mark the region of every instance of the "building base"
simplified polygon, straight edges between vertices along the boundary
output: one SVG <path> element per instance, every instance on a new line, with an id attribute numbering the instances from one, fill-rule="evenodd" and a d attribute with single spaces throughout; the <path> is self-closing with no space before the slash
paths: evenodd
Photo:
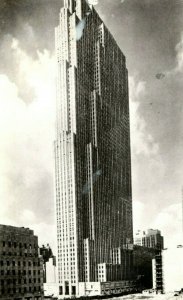
<path id="1" fill-rule="evenodd" d="M 113 295 L 133 293 L 138 291 L 136 281 L 120 281 L 116 282 L 79 282 L 78 287 L 78 295 L 74 296 L 74 298 L 85 297 L 92 297 L 90 298 L 97 296 L 101 297 L 107 295 Z M 69 298 L 67 299 L 73 298 L 73 296 L 59 295 L 55 293 L 54 292 L 54 296 L 58 296 L 58 299 Z M 59 287 L 57 287 L 57 292 L 58 294 Z"/>
<path id="2" fill-rule="evenodd" d="M 57 283 L 44 283 L 44 296 L 47 297 L 58 297 L 59 293 L 59 287 Z"/>

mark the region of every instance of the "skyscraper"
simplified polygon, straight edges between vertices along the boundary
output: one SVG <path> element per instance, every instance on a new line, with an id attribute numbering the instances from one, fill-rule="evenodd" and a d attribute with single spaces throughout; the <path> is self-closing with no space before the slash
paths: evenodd
<path id="1" fill-rule="evenodd" d="M 130 133 L 129 122 L 128 74 L 125 57 L 112 36 L 90 2 L 83 0 L 64 0 L 64 6 L 60 12 L 60 21 L 56 31 L 57 83 L 57 113 L 55 151 L 55 173 L 56 195 L 57 229 L 59 293 L 64 296 L 78 295 L 83 293 L 83 283 L 109 281 L 123 281 L 131 278 L 131 270 L 132 258 L 129 245 L 133 243 L 131 176 Z"/>

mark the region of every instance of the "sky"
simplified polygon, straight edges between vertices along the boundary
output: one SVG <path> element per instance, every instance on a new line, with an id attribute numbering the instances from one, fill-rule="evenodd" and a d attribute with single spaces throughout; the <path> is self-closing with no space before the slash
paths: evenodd
<path id="1" fill-rule="evenodd" d="M 182 99 L 183 89 L 183 0 L 99 0 L 95 8 L 116 40 L 126 57 L 129 79 L 132 171 L 134 231 L 138 229 L 156 228 L 160 229 L 165 237 L 165 245 L 183 243 L 182 222 L 181 191 L 183 183 L 183 103 Z M 55 124 L 55 68 L 54 45 L 54 27 L 59 23 L 59 11 L 63 4 L 62 0 L 0 0 L 0 157 L 0 223 L 5 224 L 32 228 L 39 237 L 39 243 L 49 243 L 55 248 L 54 179 L 54 156 L 53 147 Z"/>

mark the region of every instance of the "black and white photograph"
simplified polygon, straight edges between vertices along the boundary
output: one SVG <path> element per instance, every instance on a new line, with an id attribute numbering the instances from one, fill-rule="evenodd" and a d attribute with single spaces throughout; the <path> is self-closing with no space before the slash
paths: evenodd
<path id="1" fill-rule="evenodd" d="M 0 300 L 57 300 L 64 299 L 97 300 L 101 299 L 128 300 L 148 299 L 153 300 L 183 300 L 183 97 L 183 0 L 0 0 Z"/>

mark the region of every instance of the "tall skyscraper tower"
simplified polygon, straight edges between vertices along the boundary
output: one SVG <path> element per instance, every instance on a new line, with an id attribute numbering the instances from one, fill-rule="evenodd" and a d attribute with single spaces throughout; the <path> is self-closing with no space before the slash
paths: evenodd
<path id="1" fill-rule="evenodd" d="M 112 36 L 90 2 L 83 0 L 64 0 L 64 6 L 60 12 L 60 22 L 56 30 L 57 82 L 57 111 L 55 153 L 56 201 L 57 225 L 59 293 L 62 297 L 90 293 L 85 289 L 92 289 L 94 285 L 90 287 L 86 283 L 122 281 L 131 278 L 131 271 L 132 257 L 129 245 L 133 243 L 132 212 L 130 139 L 129 116 L 128 78 L 125 57 Z"/>

